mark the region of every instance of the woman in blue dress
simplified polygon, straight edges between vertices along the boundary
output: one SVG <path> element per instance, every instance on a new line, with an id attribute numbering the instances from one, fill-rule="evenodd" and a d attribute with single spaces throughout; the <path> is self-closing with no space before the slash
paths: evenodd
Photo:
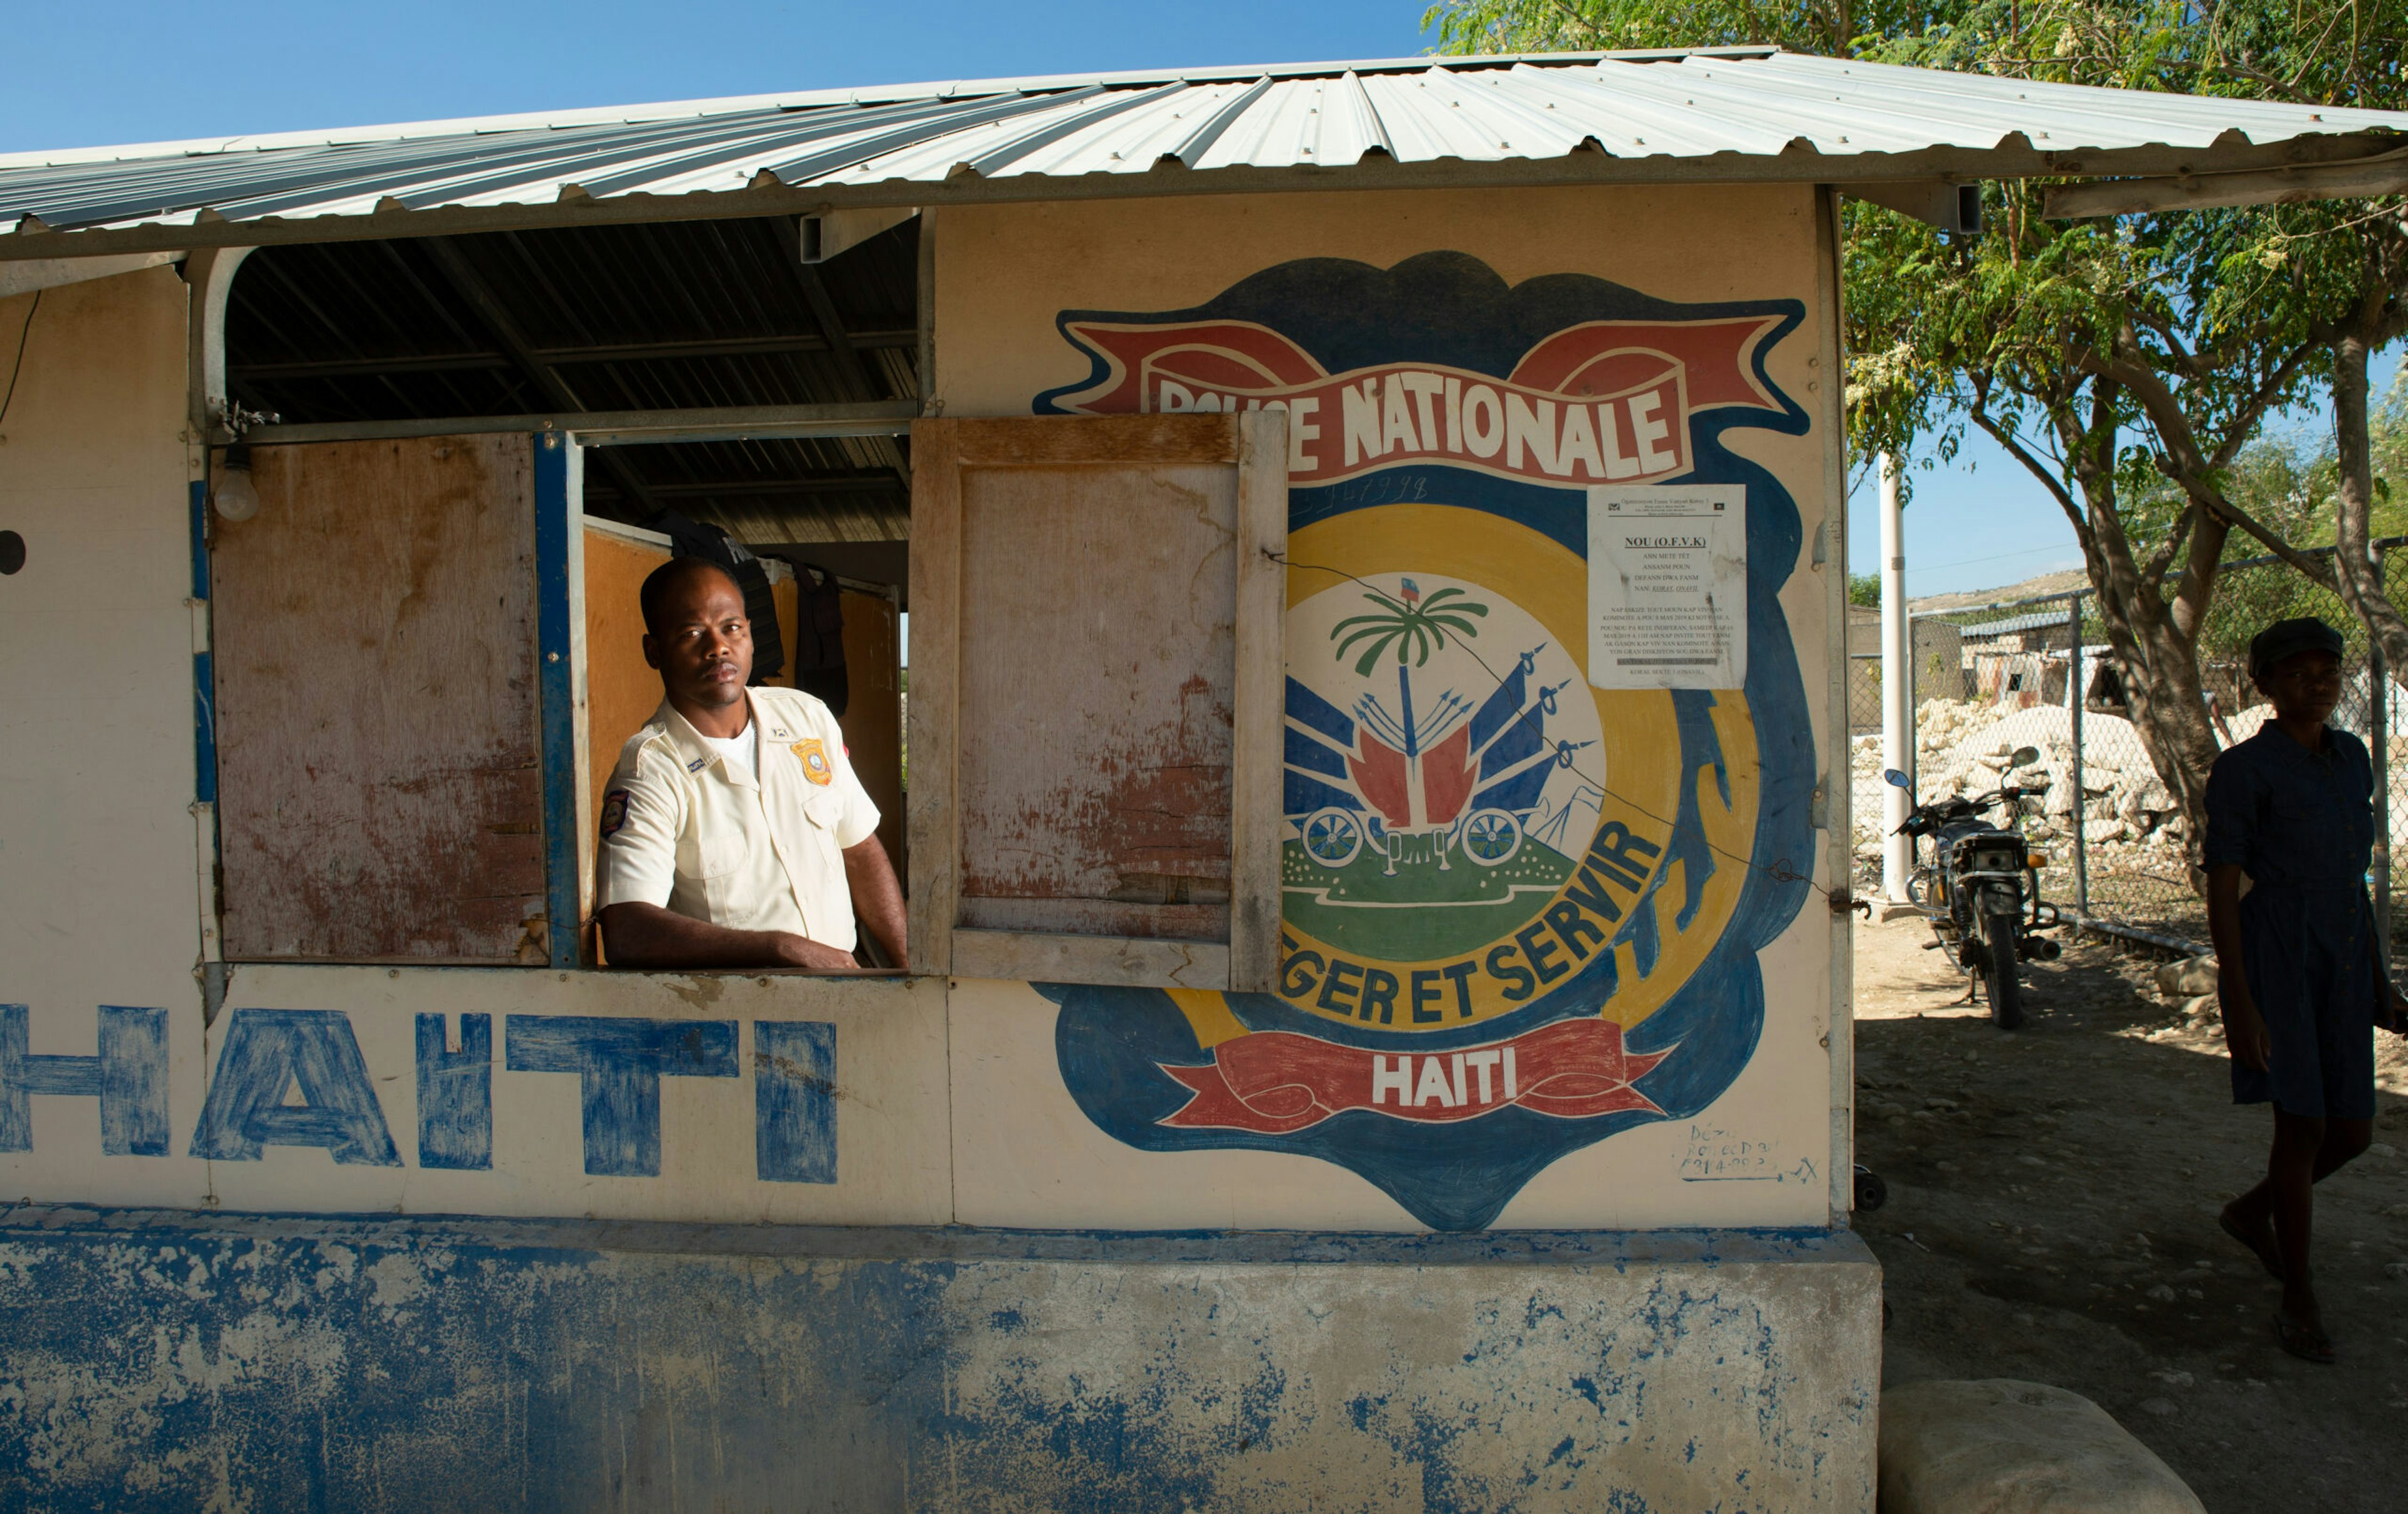
<path id="1" fill-rule="evenodd" d="M 2256 735 L 2220 754 L 2205 795 L 2209 921 L 2220 968 L 2220 997 L 2236 1103 L 2272 1103 L 2275 1127 L 2266 1177 L 2222 1210 L 2221 1227 L 2254 1252 L 2284 1287 L 2273 1328 L 2284 1349 L 2314 1363 L 2336 1359 L 2311 1281 L 2310 1243 L 2314 1184 L 2365 1151 L 2371 1141 L 2374 1103 L 2373 1028 L 2401 1031 L 2408 1006 L 2390 984 L 2363 886 L 2373 839 L 2372 761 L 2358 738 L 2326 725 L 2341 692 L 2342 636 L 2319 619 L 2278 621 L 2252 641 L 2250 672 L 2274 710 Z"/>

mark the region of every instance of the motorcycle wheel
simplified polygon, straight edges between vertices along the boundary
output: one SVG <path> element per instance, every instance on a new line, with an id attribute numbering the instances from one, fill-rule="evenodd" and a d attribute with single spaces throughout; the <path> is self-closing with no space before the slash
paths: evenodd
<path id="1" fill-rule="evenodd" d="M 2020 919 L 2015 914 L 1998 913 L 1985 916 L 1986 955 L 1986 984 L 1994 1025 L 2002 1030 L 2014 1030 L 2025 1020 L 2021 1004 L 2017 940 Z"/>

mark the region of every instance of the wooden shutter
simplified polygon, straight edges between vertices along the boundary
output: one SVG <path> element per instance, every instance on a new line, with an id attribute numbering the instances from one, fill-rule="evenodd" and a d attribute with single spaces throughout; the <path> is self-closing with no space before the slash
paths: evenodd
<path id="1" fill-rule="evenodd" d="M 920 421 L 914 424 L 910 815 L 911 962 L 916 971 L 1005 978 L 1266 990 L 1274 981 L 1278 939 L 1284 565 L 1286 451 L 1283 411 L 1245 414 Z"/>
<path id="2" fill-rule="evenodd" d="M 211 521 L 225 952 L 231 959 L 541 963 L 549 958 L 537 615 L 535 480 L 529 438 L 501 435 L 258 447 L 251 454 L 261 509 L 246 522 Z"/>

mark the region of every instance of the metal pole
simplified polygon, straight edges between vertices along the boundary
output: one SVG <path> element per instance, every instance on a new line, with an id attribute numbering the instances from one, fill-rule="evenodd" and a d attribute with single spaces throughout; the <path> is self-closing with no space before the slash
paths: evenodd
<path id="1" fill-rule="evenodd" d="M 2370 630 L 2369 659 L 2371 688 L 2369 714 L 2373 788 L 2374 840 L 2372 858 L 2373 900 L 2380 949 L 2388 980 L 2391 956 L 2391 916 L 2390 795 L 2388 778 L 2388 680 L 2386 660 L 2379 639 Z M 2374 553 L 2377 582 L 2382 582 L 2384 552 Z"/>
<path id="2" fill-rule="evenodd" d="M 2081 919 L 2089 917 L 2085 820 L 2086 798 L 2084 788 L 2084 715 L 2086 698 L 2083 670 L 2083 597 L 2077 593 L 2070 603 L 2071 630 L 2068 693 L 2070 704 L 2071 764 L 2073 807 L 2071 818 L 2072 848 L 2076 914 Z"/>
<path id="3" fill-rule="evenodd" d="M 1881 596 L 1885 767 L 1910 771 L 1914 759 L 1914 672 L 1903 576 L 1905 559 L 1898 458 L 1886 452 L 1880 455 L 1882 587 Z M 1908 790 L 1884 786 L 1883 890 L 1887 901 L 1905 901 L 1913 865 L 1912 838 L 1897 832 L 1910 813 L 1913 796 Z"/>
<path id="4" fill-rule="evenodd" d="M 1910 660 L 1908 692 L 1910 736 L 1914 734 L 1922 700 L 1920 669 L 1914 660 L 1916 625 L 1927 613 L 1910 611 L 1907 616 L 1907 638 Z M 1907 791 L 1911 797 L 1920 793 L 1919 745 L 1915 739 L 1908 742 L 1908 760 L 1903 769 L 1915 786 Z"/>

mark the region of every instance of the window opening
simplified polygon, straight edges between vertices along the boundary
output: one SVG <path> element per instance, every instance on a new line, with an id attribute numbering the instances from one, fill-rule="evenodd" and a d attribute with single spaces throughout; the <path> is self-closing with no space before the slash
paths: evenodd
<path id="1" fill-rule="evenodd" d="M 900 876 L 907 876 L 903 751 L 905 716 L 902 624 L 909 585 L 908 511 L 891 497 L 891 477 L 854 466 L 881 438 L 625 445 L 588 451 L 619 454 L 643 477 L 674 482 L 666 492 L 682 516 L 724 529 L 762 562 L 770 580 L 784 666 L 766 683 L 814 692 L 838 714 L 853 768 L 881 814 L 879 835 Z M 584 503 L 584 584 L 590 799 L 597 811 L 619 749 L 662 702 L 660 677 L 643 659 L 638 590 L 644 577 L 672 555 L 668 535 L 611 518 L 627 512 L 607 472 L 588 462 Z M 835 698 L 837 677 L 812 678 L 812 668 L 840 670 L 842 705 Z M 841 529 L 896 534 L 847 539 L 831 534 Z"/>
<path id="2" fill-rule="evenodd" d="M 227 296 L 226 394 L 280 420 L 245 437 L 281 491 L 253 523 L 212 522 L 216 555 L 247 531 L 216 627 L 238 655 L 219 664 L 218 709 L 238 739 L 221 747 L 222 774 L 260 802 L 222 812 L 227 918 L 255 923 L 231 956 L 338 960 L 561 961 L 546 917 L 562 914 L 562 830 L 576 826 L 574 901 L 589 882 L 595 798 L 624 738 L 658 703 L 630 581 L 624 607 L 606 606 L 583 579 L 624 570 L 661 543 L 646 528 L 668 512 L 724 530 L 765 559 L 792 680 L 804 583 L 823 587 L 841 615 L 847 736 L 899 874 L 903 873 L 900 617 L 907 585 L 910 453 L 900 422 L 916 410 L 921 343 L 917 220 L 883 226 L 823 262 L 806 263 L 799 218 L 779 217 L 265 248 L 247 258 Z M 354 860 L 408 857 L 412 889 L 333 894 L 340 859 L 304 901 L 291 864 L 311 848 L 285 821 L 272 758 L 277 733 L 314 728 L 367 778 L 310 823 L 322 836 L 394 827 L 395 815 L 356 815 L 380 783 L 404 797 L 430 772 L 464 793 L 449 831 L 437 806 Z M 584 647 L 536 644 L 536 528 L 565 511 L 576 550 L 549 549 L 581 572 Z M 899 424 L 844 437 L 720 428 L 730 414 L 819 411 L 884 407 Z M 548 715 L 558 656 L 607 696 L 581 708 L 582 774 L 561 761 Z M 710 440 L 542 450 L 597 413 L 647 435 L 706 415 Z M 340 631 L 359 665 L 320 674 L 286 654 L 312 618 Z M 343 589 L 296 618 L 272 590 L 335 562 Z M 535 458 L 576 457 L 566 486 L 529 484 Z M 260 921 L 344 920 L 322 940 Z M 437 560 L 410 556 L 411 528 Z"/>

